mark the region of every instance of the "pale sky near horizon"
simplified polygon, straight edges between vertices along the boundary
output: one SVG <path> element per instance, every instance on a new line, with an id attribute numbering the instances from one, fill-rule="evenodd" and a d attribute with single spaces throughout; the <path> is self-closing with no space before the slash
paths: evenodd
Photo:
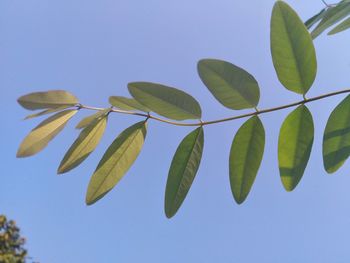
<path id="1" fill-rule="evenodd" d="M 244 120 L 206 127 L 203 159 L 199 171 L 186 200 L 175 217 L 170 220 L 165 218 L 163 206 L 165 186 L 169 165 L 178 144 L 191 128 L 174 127 L 155 122 L 150 123 L 144 148 L 139 158 L 117 187 L 95 205 L 88 207 L 84 204 L 86 188 L 90 177 L 103 153 L 119 132 L 140 118 L 113 114 L 109 119 L 108 127 L 99 147 L 82 165 L 68 174 L 57 176 L 55 171 L 65 152 L 78 134 L 74 126 L 88 111 L 77 114 L 62 133 L 42 152 L 31 158 L 15 159 L 17 148 L 23 138 L 41 119 L 21 121 L 29 113 L 16 103 L 17 97 L 31 92 L 53 89 L 65 89 L 76 95 L 84 105 L 107 106 L 109 95 L 128 95 L 126 84 L 132 81 L 152 81 L 179 88 L 191 94 L 201 103 L 204 120 L 226 117 L 248 111 L 234 112 L 225 108 L 215 100 L 201 82 L 196 72 L 196 62 L 202 58 L 215 58 L 227 60 L 249 71 L 258 80 L 261 90 L 260 109 L 300 100 L 300 96 L 288 91 L 279 84 L 272 64 L 269 46 L 269 23 L 274 0 L 237 1 L 233 0 L 202 1 L 196 0 L 162 1 L 75 0 L 71 1 L 1 0 L 0 5 L 0 84 L 3 96 L 2 103 L 1 153 L 2 175 L 0 197 L 0 212 L 17 222 L 27 240 L 29 255 L 41 263 L 73 263 L 144 262 L 160 263 L 197 262 L 252 262 L 267 263 L 324 262 L 347 263 L 350 259 L 350 162 L 346 163 L 335 175 L 327 175 L 323 168 L 321 150 L 323 130 L 330 112 L 346 96 L 342 95 L 310 104 L 315 123 L 315 138 L 310 160 L 301 183 L 293 193 L 286 193 L 280 181 L 277 160 L 277 139 L 280 126 L 291 109 L 261 116 L 266 132 L 266 145 L 264 159 L 252 190 L 245 203 L 239 206 L 233 201 L 228 178 L 228 156 L 233 136 Z M 310 97 L 350 87 L 350 55 L 348 51 L 350 31 L 330 37 L 324 34 L 315 41 L 318 59 L 318 76 L 307 97 Z M 286 0 L 305 20 L 323 8 L 322 0 L 301 1 Z"/>

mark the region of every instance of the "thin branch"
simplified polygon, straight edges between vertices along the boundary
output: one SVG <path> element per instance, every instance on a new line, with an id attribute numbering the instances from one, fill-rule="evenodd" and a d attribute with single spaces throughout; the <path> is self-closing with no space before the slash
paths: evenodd
<path id="1" fill-rule="evenodd" d="M 302 104 L 306 104 L 315 101 L 334 96 L 346 93 L 350 93 L 350 89 L 346 89 L 344 90 L 338 91 L 326 94 L 303 100 L 289 104 L 276 107 L 256 111 L 249 113 L 216 120 L 206 121 L 202 121 L 195 123 L 185 123 L 172 121 L 154 116 L 150 114 L 134 112 L 130 111 L 126 111 L 113 108 L 112 107 L 111 112 L 124 114 L 140 116 L 155 120 L 161 122 L 173 125 L 180 126 L 201 126 L 208 125 L 230 121 L 262 114 L 281 110 L 297 106 Z M 76 106 L 80 109 L 86 109 L 99 111 L 101 110 L 105 110 L 105 108 L 93 107 L 80 104 Z"/>
<path id="2" fill-rule="evenodd" d="M 338 5 L 340 3 L 336 3 L 330 4 L 325 1 L 325 0 L 321 0 L 327 8 L 334 7 Z"/>
<path id="3" fill-rule="evenodd" d="M 324 4 L 326 7 L 330 7 L 330 6 L 325 0 L 321 0 Z"/>

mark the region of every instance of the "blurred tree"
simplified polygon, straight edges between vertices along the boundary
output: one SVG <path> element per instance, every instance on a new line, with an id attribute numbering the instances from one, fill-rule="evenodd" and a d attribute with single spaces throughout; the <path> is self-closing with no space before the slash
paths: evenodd
<path id="1" fill-rule="evenodd" d="M 23 247 L 25 243 L 25 238 L 20 236 L 20 229 L 16 225 L 15 221 L 11 220 L 7 220 L 6 216 L 0 214 L 0 263 L 24 263 L 26 258 L 27 252 Z"/>

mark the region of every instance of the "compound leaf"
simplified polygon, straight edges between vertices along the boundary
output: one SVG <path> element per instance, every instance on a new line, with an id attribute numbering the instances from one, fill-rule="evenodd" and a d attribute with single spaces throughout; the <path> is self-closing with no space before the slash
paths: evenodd
<path id="1" fill-rule="evenodd" d="M 251 108 L 256 107 L 259 101 L 260 96 L 259 85 L 253 76 L 243 69 L 225 61 L 213 59 L 204 59 L 199 61 L 197 67 L 200 78 L 215 98 L 223 105 L 228 108 L 236 110 Z"/>
<path id="2" fill-rule="evenodd" d="M 348 95 L 333 111 L 328 119 L 323 138 L 323 159 L 325 170 L 329 173 L 333 173 L 337 171 L 344 163 L 350 154 L 350 95 Z"/>
<path id="3" fill-rule="evenodd" d="M 103 156 L 90 180 L 86 197 L 86 203 L 90 205 L 96 202 L 109 192 L 120 180 L 132 165 L 138 156 L 143 146 L 146 135 L 146 122 L 142 121 L 135 124 L 123 131 L 113 142 L 109 147 Z"/>
<path id="4" fill-rule="evenodd" d="M 336 6 L 332 8 L 329 8 L 321 21 L 317 26 L 312 32 L 311 35 L 313 39 L 314 39 L 327 29 L 335 24 L 350 14 L 350 2 L 346 1 L 343 1 Z"/>
<path id="5" fill-rule="evenodd" d="M 301 94 L 306 94 L 315 80 L 317 68 L 316 55 L 312 39 L 307 29 L 295 11 L 285 3 L 281 1 L 277 1 L 273 9 L 271 20 L 271 50 L 273 62 L 279 81 L 289 90 Z"/>
<path id="6" fill-rule="evenodd" d="M 147 82 L 134 82 L 128 84 L 128 88 L 131 95 L 140 103 L 158 114 L 170 119 L 178 120 L 195 119 L 201 119 L 201 109 L 199 103 L 190 95 L 180 90 L 170 87 L 159 84 Z"/>
<path id="7" fill-rule="evenodd" d="M 165 213 L 168 218 L 170 218 L 175 215 L 183 202 L 191 186 L 199 167 L 203 151 L 204 139 L 203 128 L 199 127 L 184 138 L 178 147 L 172 161 L 170 168 L 166 186 L 165 199 Z"/>
<path id="8" fill-rule="evenodd" d="M 77 110 L 65 110 L 54 115 L 50 117 L 42 122 L 29 133 L 22 142 L 17 152 L 17 157 L 26 157 L 31 156 L 39 152 L 45 148 L 48 144 L 64 127 L 70 118 L 74 116 L 77 112 Z"/>
<path id="9" fill-rule="evenodd" d="M 235 200 L 239 204 L 243 203 L 247 197 L 255 180 L 263 156 L 265 143 L 265 131 L 261 120 L 256 116 L 252 117 L 242 125 L 236 134 L 232 143 L 229 161 L 229 168 L 231 189 Z"/>
<path id="10" fill-rule="evenodd" d="M 284 188 L 288 191 L 292 191 L 297 185 L 301 179 L 308 162 L 313 144 L 314 134 L 314 127 L 312 115 L 305 105 L 301 105 L 289 114 L 283 123 L 280 131 L 278 145 L 278 155 L 280 175 Z"/>

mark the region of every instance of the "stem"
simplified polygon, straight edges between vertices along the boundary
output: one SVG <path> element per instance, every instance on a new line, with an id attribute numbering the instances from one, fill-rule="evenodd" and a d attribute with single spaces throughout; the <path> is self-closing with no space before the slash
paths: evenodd
<path id="1" fill-rule="evenodd" d="M 330 7 L 330 6 L 325 0 L 321 0 L 324 4 L 326 7 Z"/>
<path id="2" fill-rule="evenodd" d="M 318 96 L 289 104 L 267 109 L 259 110 L 249 113 L 216 120 L 208 121 L 202 121 L 195 123 L 186 123 L 171 121 L 151 115 L 151 114 L 133 112 L 131 111 L 117 110 L 119 109 L 112 108 L 110 112 L 140 116 L 145 117 L 148 119 L 152 119 L 161 122 L 173 125 L 180 126 L 202 126 L 231 121 L 234 120 L 253 116 L 271 112 L 277 111 L 304 104 L 330 97 L 346 93 L 350 93 L 350 89 L 346 89 L 344 90 L 338 91 Z M 77 107 L 81 109 L 86 109 L 100 111 L 98 110 L 103 110 L 106 108 L 93 107 L 79 104 Z"/>
<path id="3" fill-rule="evenodd" d="M 338 5 L 340 3 L 328 4 L 325 0 L 321 0 L 326 7 L 328 8 L 333 7 Z"/>

